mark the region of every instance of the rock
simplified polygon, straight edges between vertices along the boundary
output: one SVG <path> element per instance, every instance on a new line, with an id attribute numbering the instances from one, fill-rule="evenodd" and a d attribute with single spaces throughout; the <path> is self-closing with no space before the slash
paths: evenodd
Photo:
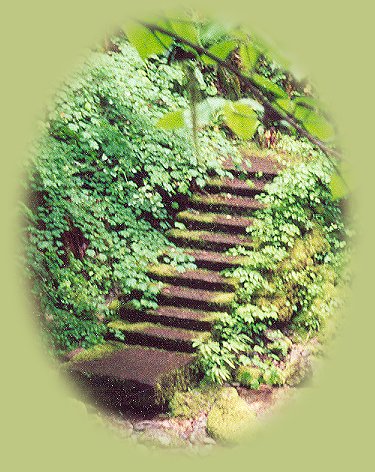
<path id="1" fill-rule="evenodd" d="M 212 438 L 208 436 L 205 436 L 204 440 L 203 438 L 203 443 L 206 445 L 216 445 L 216 441 Z"/>
<path id="2" fill-rule="evenodd" d="M 140 433 L 138 437 L 139 442 L 146 445 L 160 447 L 165 448 L 169 447 L 174 448 L 185 447 L 185 442 L 180 438 L 178 434 L 170 430 L 167 431 L 162 429 L 153 428 L 149 428 Z"/>
<path id="3" fill-rule="evenodd" d="M 234 443 L 238 441 L 243 433 L 254 428 L 257 424 L 256 414 L 253 411 L 243 399 L 239 397 L 236 389 L 231 387 L 227 388 L 223 388 L 208 415 L 207 420 L 207 430 L 210 436 L 216 440 L 225 443 Z"/>
<path id="4" fill-rule="evenodd" d="M 312 364 L 311 359 L 310 352 L 298 347 L 292 349 L 289 357 L 286 362 L 286 367 L 284 371 L 284 375 L 285 383 L 289 386 L 294 387 L 300 384 L 312 375 Z"/>
<path id="5" fill-rule="evenodd" d="M 133 425 L 133 429 L 136 431 L 144 431 L 147 427 L 152 426 L 153 426 L 153 422 L 151 421 L 141 421 L 139 422 L 138 422 Z"/>
<path id="6" fill-rule="evenodd" d="M 216 397 L 216 390 L 211 388 L 206 388 L 204 389 L 194 389 L 184 392 L 177 391 L 174 395 L 169 404 L 172 416 L 183 418 L 194 418 L 211 407 Z"/>

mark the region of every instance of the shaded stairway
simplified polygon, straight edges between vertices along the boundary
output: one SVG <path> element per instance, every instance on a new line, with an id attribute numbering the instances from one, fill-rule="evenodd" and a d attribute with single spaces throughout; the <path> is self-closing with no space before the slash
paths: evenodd
<path id="1" fill-rule="evenodd" d="M 245 228 L 252 225 L 251 213 L 263 207 L 254 197 L 264 189 L 264 185 L 278 173 L 278 166 L 273 160 L 253 157 L 251 168 L 245 165 L 237 169 L 229 158 L 224 164 L 224 168 L 232 173 L 233 178 L 210 177 L 203 192 L 193 195 L 184 210 L 177 214 L 177 219 L 186 229 L 171 229 L 168 235 L 170 240 L 182 248 L 195 259 L 196 269 L 179 272 L 169 264 L 160 264 L 150 268 L 149 273 L 155 280 L 165 282 L 158 298 L 158 309 L 139 311 L 127 307 L 121 311 L 122 321 L 111 322 L 108 326 L 124 333 L 126 343 L 102 358 L 75 362 L 70 367 L 73 374 L 103 393 L 104 399 L 115 399 L 120 406 L 142 405 L 147 407 L 155 403 L 157 385 L 162 383 L 162 379 L 188 369 L 194 358 L 193 339 L 209 337 L 211 328 L 216 319 L 230 307 L 236 287 L 236 280 L 222 276 L 220 272 L 224 269 L 241 264 L 245 258 L 226 255 L 225 250 L 238 245 L 251 248 L 252 244 Z"/>

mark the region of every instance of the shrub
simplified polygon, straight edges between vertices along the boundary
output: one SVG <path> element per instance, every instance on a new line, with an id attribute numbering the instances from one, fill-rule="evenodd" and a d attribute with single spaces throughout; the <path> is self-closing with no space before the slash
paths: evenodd
<path id="1" fill-rule="evenodd" d="M 199 134 L 202 150 L 198 164 L 189 135 L 185 130 L 171 133 L 159 129 L 154 125 L 167 109 L 187 105 L 185 98 L 175 91 L 182 82 L 182 73 L 178 66 L 170 67 L 162 58 L 143 63 L 133 48 L 123 40 L 116 40 L 120 53 L 92 52 L 83 68 L 58 92 L 42 126 L 41 136 L 28 167 L 28 184 L 29 200 L 24 206 L 26 221 L 26 264 L 44 326 L 49 334 L 50 344 L 57 352 L 80 345 L 86 347 L 102 341 L 106 331 L 105 321 L 115 316 L 115 310 L 108 308 L 109 303 L 120 294 L 136 299 L 139 307 L 153 308 L 159 288 L 146 274 L 147 265 L 156 261 L 170 243 L 164 233 L 170 226 L 171 216 L 179 204 L 181 195 L 186 194 L 193 179 L 203 186 L 209 168 L 220 169 L 220 157 L 235 150 L 218 130 L 208 129 Z M 170 263 L 181 268 L 190 266 L 192 261 L 176 248 L 170 251 Z"/>

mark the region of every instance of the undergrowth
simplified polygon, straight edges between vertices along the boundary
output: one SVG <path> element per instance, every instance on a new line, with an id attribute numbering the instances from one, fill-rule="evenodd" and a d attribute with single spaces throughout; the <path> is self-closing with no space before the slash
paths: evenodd
<path id="1" fill-rule="evenodd" d="M 341 303 L 340 288 L 346 279 L 347 240 L 350 233 L 346 227 L 340 204 L 332 199 L 329 185 L 332 168 L 328 160 L 308 144 L 290 137 L 283 137 L 278 150 L 298 154 L 292 165 L 286 168 L 266 187 L 265 192 L 257 197 L 267 208 L 256 211 L 254 225 L 247 229 L 254 242 L 254 250 L 238 247 L 228 251 L 233 255 L 246 255 L 246 265 L 224 271 L 224 275 L 239 278 L 239 285 L 231 312 L 224 316 L 215 324 L 212 339 L 208 342 L 197 341 L 195 345 L 199 349 L 201 366 L 207 381 L 220 383 L 231 380 L 237 370 L 238 379 L 242 384 L 256 388 L 262 383 L 279 386 L 287 381 L 288 369 L 288 354 L 294 341 L 298 338 L 306 340 L 322 333 Z"/>
<path id="2" fill-rule="evenodd" d="M 25 221 L 26 267 L 46 337 L 54 352 L 59 353 L 79 346 L 86 347 L 102 342 L 107 331 L 106 321 L 114 317 L 119 304 L 115 300 L 119 294 L 134 300 L 135 307 L 154 308 L 159 286 L 146 275 L 146 268 L 168 248 L 168 260 L 176 267 L 192 267 L 192 261 L 177 248 L 172 248 L 165 235 L 183 195 L 187 195 L 193 178 L 198 185 L 203 185 L 209 168 L 220 172 L 220 160 L 229 153 L 236 155 L 236 150 L 219 130 L 212 126 L 199 134 L 201 152 L 198 163 L 188 131 L 180 130 L 172 134 L 156 127 L 155 123 L 167 110 L 187 106 L 187 101 L 179 92 L 184 89 L 183 74 L 179 66 L 169 66 L 164 59 L 154 59 L 144 63 L 132 47 L 123 40 L 116 40 L 119 49 L 118 53 L 92 52 L 81 70 L 59 90 L 41 126 L 41 135 L 28 165 L 27 200 L 23 206 Z M 202 94 L 206 86 L 202 77 Z"/>

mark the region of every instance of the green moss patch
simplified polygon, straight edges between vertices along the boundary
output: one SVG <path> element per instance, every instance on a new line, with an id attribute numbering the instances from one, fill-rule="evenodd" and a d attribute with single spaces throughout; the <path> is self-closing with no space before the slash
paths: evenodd
<path id="1" fill-rule="evenodd" d="M 98 359 L 102 358 L 112 353 L 122 349 L 125 349 L 127 346 L 120 342 L 112 341 L 108 341 L 108 342 L 101 344 L 96 345 L 89 348 L 77 354 L 73 358 L 70 362 L 87 361 Z"/>
<path id="2" fill-rule="evenodd" d="M 237 392 L 234 388 L 223 388 L 214 403 L 207 417 L 207 432 L 215 439 L 224 443 L 233 443 L 237 442 L 245 432 L 250 431 L 257 426 L 257 420 L 255 414 L 244 400 L 240 398 Z"/>
<path id="3" fill-rule="evenodd" d="M 187 392 L 189 388 L 191 388 L 198 384 L 198 372 L 195 362 L 180 368 L 169 372 L 161 376 L 156 383 L 156 402 L 159 404 L 165 404 L 170 403 L 177 392 Z"/>
<path id="4" fill-rule="evenodd" d="M 221 305 L 230 305 L 234 299 L 235 295 L 234 293 L 219 292 L 210 299 L 210 301 L 213 303 Z"/>
<path id="5" fill-rule="evenodd" d="M 155 327 L 155 324 L 147 322 L 145 322 L 131 323 L 119 320 L 118 320 L 108 323 L 107 327 L 112 329 L 117 330 L 124 332 L 139 332 L 144 330 L 148 328 Z"/>
<path id="6" fill-rule="evenodd" d="M 236 379 L 241 385 L 255 389 L 259 388 L 260 382 L 262 376 L 262 372 L 259 368 L 251 366 L 240 366 L 237 370 L 236 375 Z"/>
<path id="7" fill-rule="evenodd" d="M 181 211 L 177 216 L 178 219 L 182 220 L 195 221 L 205 223 L 213 223 L 215 222 L 217 218 L 217 214 L 211 213 L 195 213 L 188 211 Z"/>
<path id="8" fill-rule="evenodd" d="M 190 419 L 197 417 L 201 412 L 210 410 L 218 395 L 218 389 L 215 387 L 208 387 L 204 388 L 189 389 L 187 392 L 177 391 L 169 402 L 170 412 L 172 416 Z"/>

